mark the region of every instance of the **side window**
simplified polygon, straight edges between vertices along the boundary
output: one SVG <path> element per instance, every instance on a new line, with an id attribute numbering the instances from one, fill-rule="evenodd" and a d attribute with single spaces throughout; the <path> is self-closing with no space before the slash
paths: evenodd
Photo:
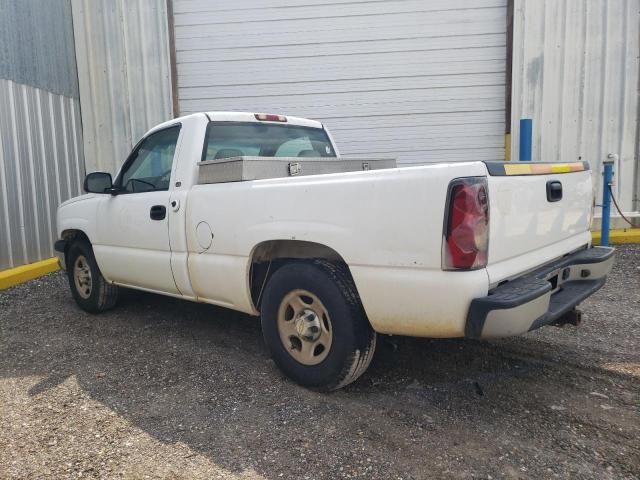
<path id="1" fill-rule="evenodd" d="M 165 190 L 169 189 L 170 178 L 177 142 L 181 127 L 177 125 L 152 134 L 145 138 L 132 155 L 122 173 L 119 184 L 129 193 Z"/>

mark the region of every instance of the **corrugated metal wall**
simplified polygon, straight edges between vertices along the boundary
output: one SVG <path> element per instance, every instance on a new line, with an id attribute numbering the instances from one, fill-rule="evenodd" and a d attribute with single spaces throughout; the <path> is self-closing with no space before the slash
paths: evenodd
<path id="1" fill-rule="evenodd" d="M 54 255 L 56 209 L 61 202 L 81 193 L 81 182 L 84 174 L 79 100 L 0 78 L 0 183 L 0 270 L 50 257 Z"/>
<path id="2" fill-rule="evenodd" d="M 0 77 L 46 90 L 55 93 L 77 98 L 78 92 L 75 57 L 73 45 L 73 31 L 70 0 L 0 0 Z"/>
<path id="3" fill-rule="evenodd" d="M 149 128 L 172 117 L 172 109 L 166 0 L 72 0 L 73 15 L 84 133 L 84 147 L 87 171 L 103 170 L 114 173 L 124 161 L 131 148 Z"/>
<path id="4" fill-rule="evenodd" d="M 513 80 L 512 97 L 512 155 L 517 159 L 519 141 L 518 122 L 520 118 L 532 118 L 534 131 L 533 148 L 533 160 L 576 160 L 581 158 L 590 162 L 600 189 L 602 161 L 610 153 L 617 153 L 621 158 L 615 167 L 617 179 L 616 191 L 623 208 L 628 211 L 639 208 L 637 200 L 633 206 L 634 186 L 638 165 L 638 100 L 640 40 L 640 0 L 542 0 L 536 1 L 516 0 L 514 18 Z"/>
<path id="5" fill-rule="evenodd" d="M 401 1 L 285 0 L 214 2 L 203 0 L 174 0 L 174 14 L 180 114 L 206 110 L 234 110 L 274 112 L 320 119 L 330 128 L 343 154 L 379 154 L 396 157 L 402 162 L 427 162 L 431 161 L 504 158 L 505 57 L 506 49 L 506 0 L 405 0 Z"/>
<path id="6" fill-rule="evenodd" d="M 61 202 L 80 193 L 84 167 L 82 151 L 82 135 L 69 0 L 28 0 L 12 2 L 2 0 L 0 4 L 0 270 L 52 257 L 55 234 L 55 215 L 57 207 Z"/>

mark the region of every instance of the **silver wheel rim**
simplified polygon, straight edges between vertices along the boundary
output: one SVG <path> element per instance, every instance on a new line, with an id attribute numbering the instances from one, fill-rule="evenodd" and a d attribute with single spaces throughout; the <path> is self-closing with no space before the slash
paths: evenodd
<path id="1" fill-rule="evenodd" d="M 82 299 L 87 299 L 90 297 L 92 290 L 92 277 L 90 268 L 86 258 L 82 254 L 76 258 L 74 265 L 73 273 L 76 290 Z"/>
<path id="2" fill-rule="evenodd" d="M 283 345 L 290 355 L 301 364 L 310 366 L 319 364 L 326 358 L 330 350 L 332 342 L 332 328 L 331 321 L 326 308 L 316 295 L 306 290 L 296 289 L 285 295 L 278 309 L 277 322 L 279 335 Z"/>

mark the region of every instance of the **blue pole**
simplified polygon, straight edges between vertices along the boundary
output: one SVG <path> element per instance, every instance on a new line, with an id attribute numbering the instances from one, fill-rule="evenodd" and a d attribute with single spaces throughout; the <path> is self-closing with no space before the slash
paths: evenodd
<path id="1" fill-rule="evenodd" d="M 524 119 L 520 119 L 520 133 L 519 156 L 519 161 L 531 161 L 532 157 L 532 119 L 526 119 L 522 118 Z"/>
<path id="2" fill-rule="evenodd" d="M 601 231 L 601 246 L 609 246 L 611 198 L 609 188 L 612 182 L 613 174 L 613 168 L 614 162 L 610 160 L 604 161 L 603 184 L 603 197 L 602 208 Z"/>

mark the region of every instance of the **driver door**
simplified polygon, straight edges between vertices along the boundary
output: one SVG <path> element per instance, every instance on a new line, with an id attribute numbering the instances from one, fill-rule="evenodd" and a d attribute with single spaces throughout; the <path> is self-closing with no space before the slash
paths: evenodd
<path id="1" fill-rule="evenodd" d="M 97 238 L 94 242 L 94 252 L 103 274 L 108 280 L 124 285 L 165 293 L 180 294 L 176 286 L 171 269 L 171 252 L 169 240 L 169 185 L 180 133 L 180 125 L 175 125 L 150 134 L 137 145 L 125 163 L 114 184 L 122 193 L 112 196 L 105 196 L 98 205 Z"/>

